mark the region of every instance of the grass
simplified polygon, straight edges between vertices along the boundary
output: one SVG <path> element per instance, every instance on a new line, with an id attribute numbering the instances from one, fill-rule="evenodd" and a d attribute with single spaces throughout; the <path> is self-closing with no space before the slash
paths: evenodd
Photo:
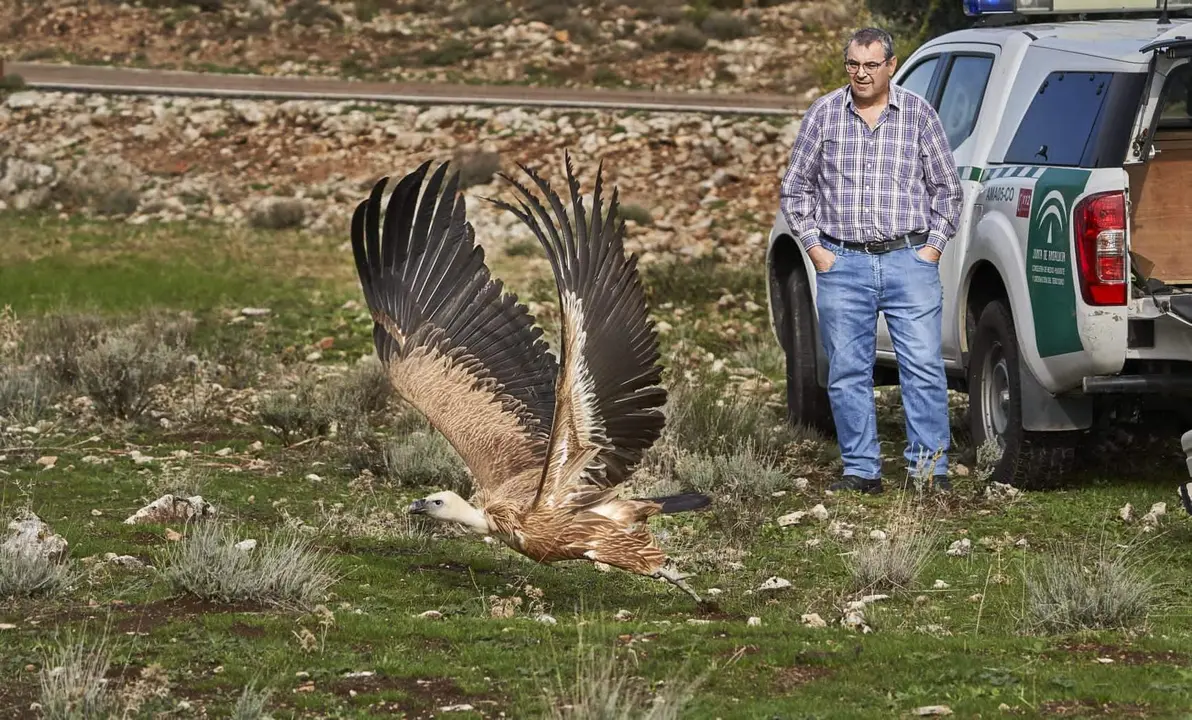
<path id="1" fill-rule="evenodd" d="M 27 506 L 69 542 L 70 566 L 33 565 L 0 553 L 0 582 L 22 590 L 0 600 L 0 718 L 25 717 L 34 702 L 49 715 L 84 698 L 119 712 L 171 713 L 183 703 L 212 717 L 410 716 L 496 717 L 655 717 L 902 717 L 925 705 L 948 705 L 957 716 L 1045 716 L 1095 710 L 1113 715 L 1184 718 L 1192 699 L 1190 590 L 1192 523 L 1178 512 L 1173 493 L 1182 465 L 1172 441 L 1139 439 L 1126 455 L 1091 456 L 1073 485 L 1049 493 L 986 494 L 979 466 L 953 475 L 956 493 L 944 499 L 912 490 L 862 498 L 826 494 L 840 466 L 834 445 L 782 425 L 783 365 L 768 336 L 763 272 L 715 263 L 645 268 L 652 313 L 672 328 L 661 336 L 673 401 L 670 428 L 629 490 L 638 493 L 700 487 L 717 499 L 710 512 L 656 519 L 657 535 L 701 594 L 715 596 L 719 612 L 700 611 L 666 584 L 583 565 L 540 567 L 502 548 L 413 521 L 403 511 L 412 498 L 467 482 L 450 447 L 387 391 L 370 356 L 371 330 L 342 239 L 271 229 L 235 231 L 213 226 L 139 226 L 7 213 L 0 220 L 0 336 L 0 512 L 10 518 Z M 108 333 L 153 326 L 188 362 L 146 379 L 124 378 L 87 360 Z M 197 491 L 217 509 L 214 519 L 128 526 L 123 520 L 165 493 Z M 896 467 L 903 441 L 898 393 L 884 390 L 878 400 L 883 451 Z M 105 387 L 85 380 L 94 370 L 120 391 L 135 387 L 148 402 L 137 414 L 104 412 Z M 1117 518 L 1127 501 L 1140 510 L 1160 501 L 1174 509 L 1153 526 Z M 522 275 L 514 287 L 549 309 L 553 300 L 548 282 Z M 133 367 L 164 345 L 150 343 L 144 353 L 105 355 Z M 495 273 L 524 268 L 522 257 L 494 254 Z M 841 623 L 861 603 L 866 632 Z M 791 583 L 785 590 L 759 589 L 774 575 Z M 946 548 L 966 537 L 971 552 L 949 556 Z M 797 510 L 809 514 L 783 528 L 776 519 Z M 814 612 L 828 627 L 803 624 Z"/>

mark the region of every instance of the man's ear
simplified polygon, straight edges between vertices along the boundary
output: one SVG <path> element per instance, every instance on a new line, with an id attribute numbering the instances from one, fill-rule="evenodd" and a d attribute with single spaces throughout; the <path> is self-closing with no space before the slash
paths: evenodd
<path id="1" fill-rule="evenodd" d="M 889 63 L 891 77 L 896 73 L 897 67 L 898 59 L 896 55 L 890 57 Z"/>

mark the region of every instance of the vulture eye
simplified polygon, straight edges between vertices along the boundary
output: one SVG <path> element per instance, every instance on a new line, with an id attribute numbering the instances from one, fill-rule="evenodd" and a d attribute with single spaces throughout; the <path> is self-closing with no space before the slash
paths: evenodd
<path id="1" fill-rule="evenodd" d="M 441 500 L 435 500 L 434 503 L 437 506 L 439 506 L 443 504 L 443 501 Z"/>

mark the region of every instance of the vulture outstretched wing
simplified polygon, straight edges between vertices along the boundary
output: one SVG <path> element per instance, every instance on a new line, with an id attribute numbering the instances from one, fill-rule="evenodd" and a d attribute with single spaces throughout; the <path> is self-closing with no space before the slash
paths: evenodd
<path id="1" fill-rule="evenodd" d="M 501 201 L 493 201 L 509 210 L 527 224 L 544 247 L 556 277 L 562 317 L 556 402 L 547 462 L 534 501 L 555 504 L 574 491 L 582 495 L 612 487 L 624 481 L 663 429 L 666 392 L 660 385 L 661 373 L 654 324 L 649 318 L 636 267 L 636 256 L 627 258 L 623 248 L 624 221 L 617 222 L 617 189 L 613 190 L 607 213 L 602 209 L 602 164 L 598 167 L 590 217 L 585 210 L 569 156 L 565 158 L 572 219 L 555 191 L 530 169 L 520 166 L 546 198 L 550 211 L 525 186 L 502 174 L 519 192 L 521 209 Z"/>
<path id="2" fill-rule="evenodd" d="M 351 225 L 351 241 L 363 293 L 374 321 L 374 343 L 395 390 L 445 436 L 470 468 L 480 492 L 491 493 L 510 480 L 539 469 L 545 460 L 554 407 L 556 364 L 526 308 L 490 274 L 470 223 L 466 220 L 464 199 L 458 195 L 458 173 L 446 174 L 447 163 L 435 169 L 419 201 L 419 190 L 430 166 L 429 161 L 399 180 L 384 205 L 383 195 L 389 178 L 382 178 L 355 210 Z M 532 486 L 519 500 L 527 504 L 532 498 Z"/>

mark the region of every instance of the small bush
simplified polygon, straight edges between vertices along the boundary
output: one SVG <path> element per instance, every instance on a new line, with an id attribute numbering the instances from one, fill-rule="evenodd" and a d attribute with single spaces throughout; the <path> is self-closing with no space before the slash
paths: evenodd
<path id="1" fill-rule="evenodd" d="M 420 57 L 422 64 L 427 66 L 442 67 L 449 67 L 476 56 L 476 49 L 473 43 L 454 37 L 446 40 L 436 48 L 424 51 Z"/>
<path id="2" fill-rule="evenodd" d="M 402 487 L 431 487 L 452 490 L 465 497 L 469 494 L 469 472 L 454 448 L 439 432 L 431 430 L 424 432 L 413 432 L 395 442 L 386 449 L 384 457 L 386 476 Z"/>
<path id="3" fill-rule="evenodd" d="M 26 329 L 21 344 L 23 354 L 31 361 L 39 365 L 48 367 L 51 378 L 65 385 L 72 385 L 79 380 L 79 359 L 81 354 L 93 348 L 105 325 L 104 320 L 98 315 L 75 313 L 49 315 L 31 322 Z"/>
<path id="4" fill-rule="evenodd" d="M 730 13 L 717 11 L 709 14 L 700 25 L 700 29 L 705 35 L 720 40 L 730 40 L 748 37 L 751 33 L 750 26 L 746 20 Z"/>
<path id="5" fill-rule="evenodd" d="M 252 550 L 240 550 L 235 545 L 238 540 L 232 528 L 217 522 L 207 521 L 193 526 L 187 536 L 161 553 L 158 567 L 174 589 L 188 593 L 203 600 L 228 603 L 247 602 L 307 608 L 324 599 L 327 592 L 338 579 L 329 556 L 311 549 L 308 542 L 291 530 L 284 530 L 267 538 Z"/>
<path id="6" fill-rule="evenodd" d="M 302 381 L 294 389 L 275 391 L 266 395 L 262 400 L 258 412 L 261 422 L 278 437 L 283 444 L 289 445 L 297 441 L 328 434 L 333 419 L 328 407 L 320 398 L 315 384 L 311 381 Z"/>
<path id="7" fill-rule="evenodd" d="M 305 207 L 301 200 L 284 198 L 274 198 L 260 204 L 251 211 L 249 221 L 252 227 L 260 229 L 273 230 L 283 230 L 301 227 L 306 217 Z"/>
<path id="8" fill-rule="evenodd" d="M 1025 624 L 1033 630 L 1063 633 L 1081 630 L 1124 629 L 1144 621 L 1158 596 L 1158 586 L 1153 573 L 1147 570 L 1132 548 L 1120 548 L 1113 546 L 1092 548 L 1083 543 L 1065 547 L 1059 547 L 1043 555 L 1025 579 L 1026 603 Z"/>
<path id="9" fill-rule="evenodd" d="M 713 498 L 709 511 L 718 526 L 730 542 L 745 544 L 757 535 L 765 523 L 772 519 L 773 492 L 793 489 L 793 480 L 779 468 L 775 457 L 758 451 L 747 443 L 744 447 L 725 455 L 713 455 L 678 451 L 675 455 L 671 472 L 683 490 L 700 492 Z"/>
<path id="10" fill-rule="evenodd" d="M 238 698 L 232 714 L 233 720 L 255 720 L 266 717 L 265 712 L 268 701 L 272 693 L 270 689 L 257 690 L 253 684 L 248 684 Z"/>
<path id="11" fill-rule="evenodd" d="M 27 366 L 5 365 L 0 367 L 0 419 L 24 426 L 33 425 L 47 415 L 58 389 L 53 381 L 35 368 Z"/>
<path id="12" fill-rule="evenodd" d="M 666 441 L 691 452 L 713 455 L 722 454 L 731 455 L 753 447 L 765 453 L 780 451 L 787 443 L 797 439 L 791 427 L 770 408 L 762 397 L 730 392 L 724 383 L 708 377 L 694 380 L 682 380 L 672 384 L 666 409 L 667 419 L 663 437 Z"/>
<path id="13" fill-rule="evenodd" d="M 495 175 L 501 168 L 500 157 L 497 152 L 480 150 L 472 148 L 461 148 L 453 154 L 449 171 L 459 172 L 459 185 L 461 190 L 474 186 L 487 184 L 492 181 Z"/>
<path id="14" fill-rule="evenodd" d="M 85 641 L 67 641 L 59 644 L 50 652 L 44 654 L 39 673 L 41 716 L 53 720 L 74 720 L 78 718 L 103 718 L 119 716 L 119 703 L 106 678 L 111 662 L 111 651 L 104 639 L 91 648 Z"/>
<path id="15" fill-rule="evenodd" d="M 861 546 L 845 561 L 851 576 L 852 590 L 868 592 L 907 592 L 915 586 L 938 546 L 940 534 L 933 525 L 910 510 L 903 509 L 896 512 L 886 539 Z"/>
<path id="16" fill-rule="evenodd" d="M 28 549 L 0 546 L 0 599 L 55 596 L 69 589 L 78 576 L 69 562 L 61 563 L 53 562 L 42 553 Z"/>
<path id="17" fill-rule="evenodd" d="M 613 648 L 602 657 L 598 657 L 594 647 L 586 647 L 582 642 L 576 651 L 573 679 L 569 683 L 558 678 L 555 688 L 548 688 L 546 698 L 550 720 L 627 720 L 633 718 L 644 720 L 675 720 L 684 716 L 684 710 L 704 681 L 703 676 L 687 681 L 667 679 L 658 695 L 653 695 L 618 659 Z"/>
<path id="18" fill-rule="evenodd" d="M 189 365 L 183 345 L 172 343 L 151 328 L 140 326 L 130 326 L 114 329 L 103 334 L 94 346 L 83 351 L 78 358 L 79 387 L 92 399 L 100 413 L 128 420 L 137 418 L 149 408 L 153 401 L 152 391 L 154 387 L 175 380 L 187 372 Z"/>
<path id="19" fill-rule="evenodd" d="M 322 23 L 327 23 L 337 26 L 343 26 L 343 18 L 337 10 L 316 0 L 296 0 L 286 8 L 284 15 L 286 20 L 304 26 L 311 26 Z"/>
<path id="20" fill-rule="evenodd" d="M 699 29 L 689 23 L 683 23 L 659 35 L 654 42 L 660 50 L 670 50 L 688 52 L 693 52 L 701 50 L 706 46 L 707 38 Z"/>

